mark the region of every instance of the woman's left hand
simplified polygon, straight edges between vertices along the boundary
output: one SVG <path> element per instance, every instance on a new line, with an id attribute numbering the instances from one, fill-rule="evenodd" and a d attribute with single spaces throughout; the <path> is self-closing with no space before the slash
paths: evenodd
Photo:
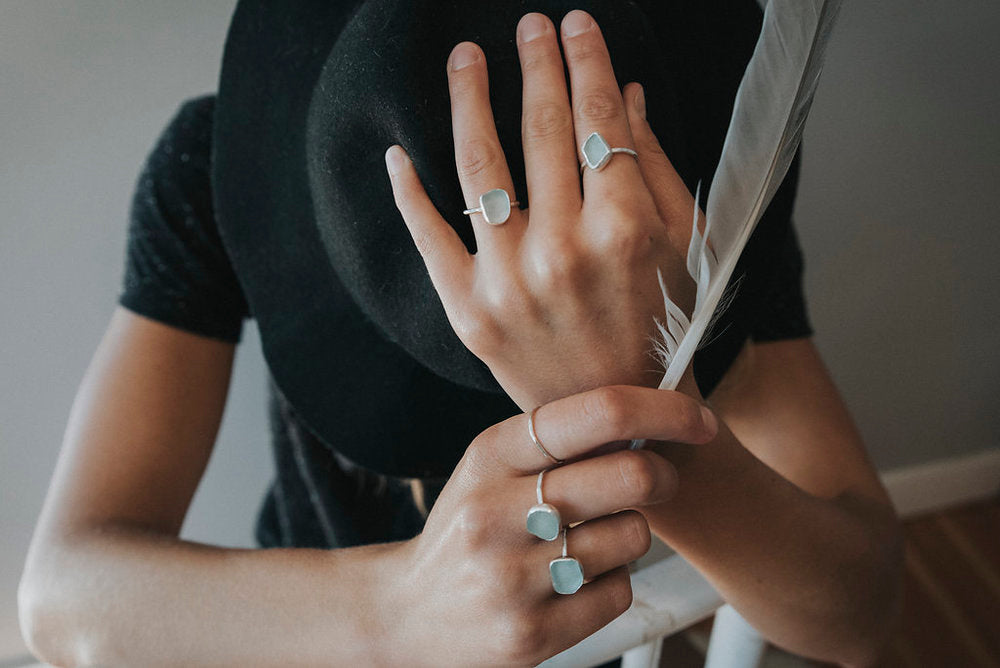
<path id="1" fill-rule="evenodd" d="M 662 322 L 665 310 L 656 272 L 659 267 L 672 299 L 690 314 L 694 288 L 682 258 L 688 243 L 694 201 L 646 123 L 640 86 L 630 83 L 622 100 L 602 34 L 589 14 L 576 9 L 562 21 L 562 38 L 573 94 L 570 101 L 555 27 L 543 14 L 528 14 L 518 24 L 517 39 L 524 83 L 522 139 L 531 210 L 514 207 L 504 224 L 489 225 L 480 213 L 471 214 L 478 250 L 473 256 L 430 201 L 410 160 L 398 145 L 386 153 L 395 201 L 421 254 L 453 328 L 466 346 L 487 364 L 503 388 L 525 410 L 563 396 L 610 384 L 656 386 L 663 374 L 651 354 L 656 317 Z M 473 42 L 456 45 L 448 64 L 457 168 L 468 208 L 478 207 L 480 194 L 501 187 L 515 200 L 511 176 L 497 135 L 489 99 L 485 54 Z M 585 168 L 581 184 L 579 148 L 592 132 L 599 132 L 611 146 L 636 149 L 640 160 L 617 152 L 601 171 Z"/>

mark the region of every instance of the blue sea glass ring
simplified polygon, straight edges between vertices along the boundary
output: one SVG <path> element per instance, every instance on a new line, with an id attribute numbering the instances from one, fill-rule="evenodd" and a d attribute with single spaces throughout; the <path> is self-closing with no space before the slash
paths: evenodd
<path id="1" fill-rule="evenodd" d="M 543 477 L 546 471 L 539 472 L 536 488 L 537 503 L 528 510 L 526 521 L 526 527 L 529 532 L 537 537 L 547 541 L 553 541 L 558 537 L 561 526 L 561 517 L 559 511 L 551 505 L 544 502 L 542 491 Z"/>
<path id="2" fill-rule="evenodd" d="M 584 575 L 582 566 L 576 558 L 567 555 L 567 528 L 563 527 L 563 536 L 562 556 L 551 561 L 549 566 L 551 579 L 554 591 L 560 594 L 572 594 L 577 592 L 584 583 Z"/>
<path id="3" fill-rule="evenodd" d="M 490 190 L 480 196 L 478 207 L 463 210 L 463 215 L 470 215 L 474 213 L 481 213 L 488 224 L 499 225 L 507 221 L 514 206 L 520 203 L 516 200 L 512 202 L 506 191 L 498 188 Z"/>
<path id="4" fill-rule="evenodd" d="M 599 132 L 594 132 L 588 136 L 581 147 L 581 152 L 584 158 L 580 167 L 581 173 L 588 167 L 595 171 L 599 171 L 605 167 L 615 153 L 624 153 L 632 156 L 638 161 L 638 153 L 632 149 L 621 147 L 611 147 Z"/>

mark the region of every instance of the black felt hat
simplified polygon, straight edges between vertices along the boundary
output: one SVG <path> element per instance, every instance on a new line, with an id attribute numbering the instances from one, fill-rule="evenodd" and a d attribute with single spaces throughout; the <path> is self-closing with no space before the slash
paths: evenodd
<path id="1" fill-rule="evenodd" d="M 322 440 L 363 465 L 392 475 L 423 476 L 448 474 L 476 433 L 519 411 L 486 368 L 455 336 L 394 202 L 383 159 L 386 148 L 397 142 L 407 149 L 433 202 L 472 250 L 474 239 L 455 167 L 445 62 L 454 44 L 469 39 L 483 47 L 489 69 L 494 114 L 522 207 L 529 205 L 520 140 L 521 77 L 514 35 L 518 20 L 529 11 L 545 12 L 557 25 L 571 8 L 590 11 L 605 35 L 620 86 L 634 80 L 644 84 L 650 124 L 689 187 L 714 172 L 738 82 L 755 43 L 761 15 L 754 0 L 705 2 L 594 0 L 292 0 L 285 2 L 242 0 L 237 6 L 227 39 L 215 111 L 213 143 L 213 198 L 221 234 L 260 330 L 265 357 L 274 380 L 306 425 Z M 695 367 L 702 390 L 711 389 L 743 341 L 738 327 L 712 344 L 711 363 Z M 729 314 L 739 319 L 738 305 Z"/>

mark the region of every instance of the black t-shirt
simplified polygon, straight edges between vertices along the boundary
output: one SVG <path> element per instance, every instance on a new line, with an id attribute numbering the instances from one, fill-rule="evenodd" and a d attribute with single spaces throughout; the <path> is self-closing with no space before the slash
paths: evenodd
<path id="1" fill-rule="evenodd" d="M 185 101 L 162 133 L 144 165 L 131 206 L 122 290 L 117 303 L 136 313 L 189 332 L 233 343 L 240 341 L 244 319 L 252 316 L 219 234 L 212 206 L 211 144 L 214 96 L 208 95 Z M 296 417 L 295 411 L 271 380 L 269 413 L 277 474 L 258 517 L 257 538 L 261 546 L 335 547 L 409 538 L 417 533 L 444 480 L 399 479 L 359 467 L 318 440 Z M 768 273 L 767 289 L 748 312 L 754 314 L 747 328 L 753 341 L 770 341 L 811 335 L 802 286 L 803 259 L 791 220 L 787 221 L 766 267 L 753 268 Z"/>

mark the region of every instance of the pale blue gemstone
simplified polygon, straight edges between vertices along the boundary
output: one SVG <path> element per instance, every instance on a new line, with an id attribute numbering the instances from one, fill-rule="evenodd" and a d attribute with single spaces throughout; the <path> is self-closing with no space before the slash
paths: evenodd
<path id="1" fill-rule="evenodd" d="M 560 594 L 573 594 L 581 587 L 584 582 L 584 575 L 579 561 L 571 557 L 564 557 L 550 561 L 550 573 L 554 590 Z"/>
<path id="2" fill-rule="evenodd" d="M 509 196 L 505 190 L 501 189 L 493 189 L 483 194 L 480 198 L 480 205 L 482 208 L 482 212 L 487 223 L 496 225 L 504 223 L 509 217 L 511 212 L 511 204 Z"/>
<path id="3" fill-rule="evenodd" d="M 605 165 L 612 155 L 611 148 L 600 134 L 595 132 L 591 134 L 583 144 L 582 151 L 587 164 L 591 169 L 599 169 Z"/>
<path id="4" fill-rule="evenodd" d="M 527 516 L 526 525 L 527 530 L 534 535 L 544 540 L 550 541 L 554 540 L 558 537 L 561 525 L 561 521 L 558 511 L 553 507 L 548 504 L 541 504 L 532 507 L 529 511 Z"/>

